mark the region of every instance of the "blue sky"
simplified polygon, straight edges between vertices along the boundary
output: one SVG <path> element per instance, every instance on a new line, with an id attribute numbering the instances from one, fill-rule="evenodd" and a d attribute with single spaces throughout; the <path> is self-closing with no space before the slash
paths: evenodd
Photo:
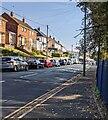
<path id="1" fill-rule="evenodd" d="M 25 21 L 34 28 L 36 28 L 40 27 L 42 31 L 46 33 L 46 25 L 49 25 L 49 35 L 56 38 L 57 41 L 61 41 L 59 42 L 64 45 L 68 50 L 71 50 L 71 45 L 73 45 L 75 46 L 77 42 L 81 39 L 82 36 L 80 36 L 76 38 L 74 38 L 79 32 L 75 30 L 77 30 L 81 28 L 81 24 L 83 16 L 83 14 L 80 9 L 76 7 L 77 3 L 73 2 L 3 2 L 2 5 L 2 7 L 4 7 L 20 15 L 25 17 L 26 18 L 30 19 Z M 2 8 L 2 12 L 6 12 L 8 13 L 10 12 L 3 9 Z M 20 19 L 22 19 L 23 18 L 16 15 L 14 16 Z M 32 21 L 30 21 L 31 19 Z"/>

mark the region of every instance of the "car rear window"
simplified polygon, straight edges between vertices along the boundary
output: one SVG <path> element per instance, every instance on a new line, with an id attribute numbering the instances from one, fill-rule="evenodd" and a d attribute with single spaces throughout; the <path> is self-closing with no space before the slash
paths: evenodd
<path id="1" fill-rule="evenodd" d="M 38 60 L 43 63 L 44 63 L 44 60 Z"/>
<path id="2" fill-rule="evenodd" d="M 10 61 L 12 59 L 10 58 L 2 58 L 2 61 Z"/>
<path id="3" fill-rule="evenodd" d="M 49 60 L 52 62 L 53 62 L 53 60 Z"/>

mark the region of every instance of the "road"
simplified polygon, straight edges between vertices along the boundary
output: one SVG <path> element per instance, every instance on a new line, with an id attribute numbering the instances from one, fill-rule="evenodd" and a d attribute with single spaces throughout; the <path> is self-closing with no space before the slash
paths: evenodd
<path id="1" fill-rule="evenodd" d="M 2 81 L 0 81 L 0 84 L 2 84 L 2 100 L 0 100 L 2 102 L 2 106 L 0 106 L 0 107 L 4 108 L 2 109 L 2 113 L 3 117 L 4 117 L 11 113 L 22 106 L 42 95 L 53 89 L 61 84 L 65 82 L 82 71 L 82 65 L 80 65 L 74 64 L 76 65 L 71 65 L 58 67 L 39 69 L 31 69 L 28 71 L 10 72 L 3 72 L 2 75 Z"/>

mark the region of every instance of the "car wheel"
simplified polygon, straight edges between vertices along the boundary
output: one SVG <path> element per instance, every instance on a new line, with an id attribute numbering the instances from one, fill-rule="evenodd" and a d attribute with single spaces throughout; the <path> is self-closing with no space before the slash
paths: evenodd
<path id="1" fill-rule="evenodd" d="M 16 66 L 14 66 L 14 71 L 17 72 L 18 71 L 18 67 Z"/>
<path id="2" fill-rule="evenodd" d="M 26 65 L 25 70 L 28 71 L 28 66 L 27 67 Z"/>

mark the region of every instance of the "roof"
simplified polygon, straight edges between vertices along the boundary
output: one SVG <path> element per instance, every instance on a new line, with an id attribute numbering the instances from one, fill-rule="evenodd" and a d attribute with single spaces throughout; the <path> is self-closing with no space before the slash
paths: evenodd
<path id="1" fill-rule="evenodd" d="M 7 22 L 7 20 L 1 16 L 0 15 L 0 20 L 3 20 Z"/>
<path id="2" fill-rule="evenodd" d="M 6 15 L 10 17 L 12 18 L 10 19 L 13 19 L 16 23 L 26 27 L 30 29 L 35 30 L 33 28 L 26 23 L 20 20 L 13 16 L 13 17 L 10 15 L 6 13 L 4 13 L 1 15 Z"/>
<path id="3" fill-rule="evenodd" d="M 46 36 L 44 33 L 37 29 L 33 29 L 37 32 L 37 36 L 47 37 Z"/>
<path id="4" fill-rule="evenodd" d="M 14 17 L 9 16 L 12 18 L 19 24 L 20 24 L 30 29 L 35 30 L 33 28 L 26 23 Z"/>

